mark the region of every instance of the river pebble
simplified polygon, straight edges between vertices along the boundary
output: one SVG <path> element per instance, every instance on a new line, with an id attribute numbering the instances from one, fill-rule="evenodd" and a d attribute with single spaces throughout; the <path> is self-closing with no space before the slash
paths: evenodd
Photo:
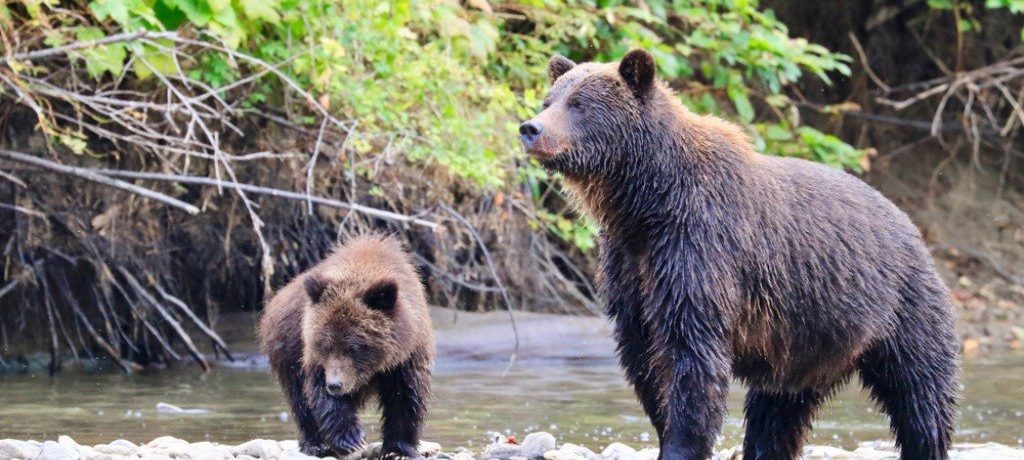
<path id="1" fill-rule="evenodd" d="M 79 460 L 80 456 L 76 450 L 65 446 L 57 442 L 51 441 L 45 441 L 42 445 L 40 452 L 36 458 L 39 460 Z"/>
<path id="2" fill-rule="evenodd" d="M 221 460 L 313 460 L 300 452 L 298 443 L 293 440 L 280 441 L 257 439 L 233 446 L 204 441 L 195 443 L 169 436 L 160 437 L 140 446 L 123 439 L 93 446 L 81 445 L 69 436 L 60 436 L 57 441 L 50 440 L 42 442 L 7 439 L 0 440 L 0 460 L 24 459 L 29 460 Z M 611 443 L 598 454 L 586 447 L 570 443 L 558 445 L 555 436 L 545 432 L 528 434 L 520 444 L 512 438 L 501 437 L 478 454 L 461 447 L 446 451 L 439 443 L 421 442 L 419 449 L 420 454 L 432 460 L 657 460 L 658 450 L 653 448 L 636 449 L 623 443 Z M 802 454 L 802 460 L 896 460 L 898 456 L 891 441 L 862 442 L 854 451 L 828 446 L 806 446 Z M 1024 449 L 992 443 L 982 444 L 955 444 L 950 453 L 950 460 L 1024 460 Z M 380 442 L 370 444 L 365 450 L 347 457 L 352 459 L 379 460 L 382 446 Z M 742 449 L 738 446 L 717 451 L 714 460 L 742 460 Z"/>
<path id="3" fill-rule="evenodd" d="M 37 458 L 40 452 L 40 448 L 27 442 L 9 439 L 0 440 L 0 460 L 6 460 L 18 458 Z"/>

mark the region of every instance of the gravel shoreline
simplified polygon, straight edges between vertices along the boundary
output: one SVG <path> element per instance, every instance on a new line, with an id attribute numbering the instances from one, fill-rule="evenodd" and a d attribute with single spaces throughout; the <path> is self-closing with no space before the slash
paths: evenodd
<path id="1" fill-rule="evenodd" d="M 0 440 L 0 460 L 101 460 L 134 459 L 169 460 L 180 459 L 237 459 L 244 460 L 261 459 L 300 460 L 315 459 L 300 453 L 296 440 L 282 441 L 257 439 L 238 445 L 229 445 L 207 442 L 194 443 L 168 436 L 161 437 L 140 445 L 121 439 L 93 446 L 81 445 L 68 436 L 60 436 L 57 441 L 24 441 L 9 439 Z M 419 451 L 428 459 L 451 460 L 657 460 L 658 450 L 654 448 L 635 449 L 622 443 L 612 443 L 599 452 L 570 443 L 558 444 L 554 436 L 544 431 L 527 435 L 520 443 L 510 438 L 497 440 L 477 453 L 461 447 L 448 451 L 437 443 L 422 442 Z M 851 459 L 878 460 L 899 458 L 888 441 L 863 442 L 854 452 L 827 446 L 809 446 L 805 448 L 803 458 L 808 460 L 829 459 Z M 1024 460 L 1024 448 L 988 443 L 984 444 L 956 444 L 951 451 L 951 460 L 978 460 L 987 459 Z M 380 443 L 373 443 L 360 453 L 338 460 L 380 459 Z M 742 458 L 739 446 L 716 452 L 715 460 L 738 460 Z"/>

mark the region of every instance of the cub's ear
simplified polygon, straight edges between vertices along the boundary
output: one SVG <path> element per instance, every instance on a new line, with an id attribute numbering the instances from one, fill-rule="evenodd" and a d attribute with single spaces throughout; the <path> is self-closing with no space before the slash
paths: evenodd
<path id="1" fill-rule="evenodd" d="M 553 84 L 558 78 L 576 66 L 574 62 L 559 54 L 555 54 L 550 59 L 548 65 L 548 71 L 549 83 Z"/>
<path id="2" fill-rule="evenodd" d="M 320 301 L 323 293 L 327 286 L 327 283 L 321 274 L 311 274 L 304 279 L 303 282 L 304 287 L 308 295 L 314 304 Z"/>
<path id="3" fill-rule="evenodd" d="M 622 60 L 619 65 L 619 73 L 636 96 L 640 97 L 647 93 L 653 85 L 655 76 L 655 63 L 652 55 L 644 50 L 637 49 L 629 52 Z"/>
<path id="4" fill-rule="evenodd" d="M 361 298 L 368 308 L 384 312 L 390 312 L 395 308 L 397 301 L 398 287 L 394 281 L 387 280 L 376 283 L 366 290 Z"/>

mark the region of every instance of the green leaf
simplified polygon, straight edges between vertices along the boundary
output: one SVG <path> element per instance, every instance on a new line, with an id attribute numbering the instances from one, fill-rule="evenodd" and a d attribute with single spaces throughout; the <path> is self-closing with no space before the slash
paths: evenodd
<path id="1" fill-rule="evenodd" d="M 84 61 L 86 65 L 86 71 L 93 79 L 100 79 L 107 71 L 117 77 L 121 73 L 127 54 L 124 44 L 117 43 L 86 48 L 77 52 L 75 56 Z M 101 29 L 94 27 L 82 27 L 75 30 L 76 38 L 80 41 L 92 41 L 102 39 L 105 35 Z"/>
<path id="2" fill-rule="evenodd" d="M 281 17 L 275 7 L 277 2 L 263 0 L 240 0 L 242 10 L 246 17 L 252 20 L 261 20 L 277 25 Z"/>
<path id="3" fill-rule="evenodd" d="M 108 17 L 123 25 L 127 24 L 129 19 L 129 8 L 130 10 L 129 0 L 95 0 L 88 5 L 97 19 L 102 21 Z"/>
<path id="4" fill-rule="evenodd" d="M 750 101 L 745 87 L 732 85 L 727 90 L 727 92 L 729 97 L 732 101 L 740 118 L 745 122 L 749 122 L 753 121 L 755 115 L 753 106 Z"/>

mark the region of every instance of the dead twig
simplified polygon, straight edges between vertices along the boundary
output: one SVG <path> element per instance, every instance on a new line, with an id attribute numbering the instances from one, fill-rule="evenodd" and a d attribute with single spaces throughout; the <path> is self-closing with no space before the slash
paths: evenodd
<path id="1" fill-rule="evenodd" d="M 33 165 L 56 172 L 81 178 L 107 186 L 123 190 L 164 203 L 173 207 L 183 210 L 192 215 L 197 215 L 201 211 L 195 206 L 161 193 L 98 174 L 86 168 L 65 165 L 44 159 L 39 157 L 0 148 L 0 156 L 10 160 Z"/>

